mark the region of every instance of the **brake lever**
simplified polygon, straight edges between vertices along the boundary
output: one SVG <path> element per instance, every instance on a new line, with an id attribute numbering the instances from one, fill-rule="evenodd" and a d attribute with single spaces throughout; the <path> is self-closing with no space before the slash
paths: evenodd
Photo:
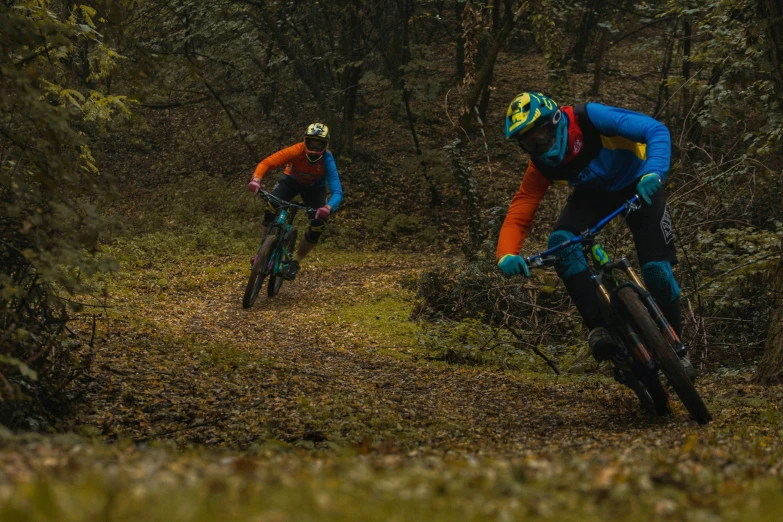
<path id="1" fill-rule="evenodd" d="M 635 211 L 640 209 L 642 206 L 641 200 L 639 196 L 635 195 L 634 197 L 627 201 L 626 207 L 629 213 L 630 212 Z"/>
<path id="2" fill-rule="evenodd" d="M 554 255 L 543 257 L 539 255 L 535 255 L 525 259 L 526 263 L 531 267 L 536 268 L 540 268 L 554 264 L 558 258 Z"/>

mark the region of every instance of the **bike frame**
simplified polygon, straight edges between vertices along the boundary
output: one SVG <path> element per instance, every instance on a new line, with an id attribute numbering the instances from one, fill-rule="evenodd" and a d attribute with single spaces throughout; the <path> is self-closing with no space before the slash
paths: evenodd
<path id="1" fill-rule="evenodd" d="M 585 258 L 592 260 L 594 266 L 587 265 L 597 290 L 608 310 L 615 316 L 606 318 L 616 325 L 625 338 L 628 344 L 636 353 L 638 360 L 651 370 L 656 367 L 654 360 L 631 325 L 625 320 L 615 320 L 618 316 L 615 295 L 622 287 L 631 286 L 637 291 L 650 314 L 667 340 L 679 354 L 685 352 L 685 347 L 663 314 L 652 296 L 647 290 L 643 282 L 633 269 L 629 261 L 624 257 L 617 261 L 612 261 L 595 238 L 616 217 L 640 209 L 641 205 L 639 196 L 637 194 L 594 226 L 568 241 L 539 253 L 525 258 L 525 262 L 533 268 L 546 266 L 554 263 L 557 259 L 557 253 L 573 245 L 579 244 L 582 248 Z M 614 276 L 616 269 L 625 274 L 626 282 L 618 283 Z"/>
<path id="2" fill-rule="evenodd" d="M 308 207 L 285 201 L 265 191 L 261 190 L 258 194 L 277 203 L 280 207 L 277 217 L 270 227 L 262 243 L 271 234 L 279 234 L 277 244 L 271 257 L 269 265 L 266 268 L 266 273 L 272 275 L 281 275 L 285 264 L 291 260 L 293 253 L 287 250 L 284 239 L 287 235 L 293 226 L 293 222 L 297 212 L 300 209 L 311 212 L 316 210 Z"/>
<path id="3" fill-rule="evenodd" d="M 635 196 L 594 226 L 576 237 L 557 246 L 525 259 L 532 268 L 553 265 L 561 259 L 563 249 L 579 244 L 585 257 L 593 260 L 587 266 L 599 298 L 599 307 L 610 329 L 623 338 L 611 356 L 615 378 L 633 390 L 646 410 L 655 415 L 664 415 L 670 413 L 667 394 L 661 383 L 659 371 L 663 373 L 694 419 L 702 425 L 713 419 L 695 388 L 684 364 L 678 358 L 684 356 L 685 348 L 626 257 L 613 262 L 594 237 L 617 216 L 631 212 L 640 208 L 639 197 Z M 618 272 L 624 275 L 615 277 Z"/>
<path id="4" fill-rule="evenodd" d="M 268 234 L 277 233 L 275 229 L 281 230 L 275 250 L 270 260 L 271 267 L 270 274 L 278 274 L 282 273 L 284 261 L 290 261 L 291 253 L 287 251 L 285 241 L 282 241 L 286 236 L 292 227 L 292 223 L 296 213 L 295 207 L 290 213 L 290 220 L 289 217 L 289 210 L 282 208 L 268 233 Z"/>
<path id="5" fill-rule="evenodd" d="M 550 256 L 566 248 L 575 244 L 581 244 L 586 240 L 593 240 L 596 235 L 610 222 L 622 213 L 627 213 L 639 209 L 641 206 L 639 195 L 635 195 L 634 197 L 627 201 L 620 207 L 608 215 L 593 227 L 568 241 L 532 256 L 525 258 L 527 264 L 533 266 L 544 266 L 546 257 Z"/>

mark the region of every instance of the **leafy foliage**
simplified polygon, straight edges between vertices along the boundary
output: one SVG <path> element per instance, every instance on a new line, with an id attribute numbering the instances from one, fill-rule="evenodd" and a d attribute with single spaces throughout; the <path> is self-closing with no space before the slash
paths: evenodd
<path id="1" fill-rule="evenodd" d="M 558 287 L 553 275 L 537 274 L 532 282 L 526 284 L 519 278 L 506 279 L 498 273 L 490 257 L 470 262 L 455 261 L 424 273 L 418 283 L 417 292 L 418 303 L 415 313 L 417 317 L 438 323 L 453 321 L 457 324 L 455 334 L 459 338 L 463 337 L 459 332 L 473 320 L 498 329 L 509 329 L 522 336 L 524 340 L 509 340 L 507 333 L 497 334 L 505 342 L 497 343 L 485 339 L 482 350 L 489 351 L 499 348 L 501 353 L 509 353 L 505 347 L 511 346 L 516 353 L 540 345 L 556 346 L 581 343 L 573 335 L 579 332 L 579 320 L 569 313 L 569 300 L 562 287 Z M 470 355 L 477 346 L 476 342 L 468 342 L 472 348 L 468 351 L 469 359 L 482 360 L 481 356 Z M 446 335 L 442 333 L 433 335 L 442 339 Z"/>
<path id="2" fill-rule="evenodd" d="M 778 518 L 781 435 L 780 388 L 748 385 L 748 373 L 764 344 L 769 311 L 777 298 L 767 276 L 776 269 L 780 228 L 780 103 L 767 20 L 752 0 L 616 2 L 602 1 L 335 0 L 328 2 L 237 0 L 98 0 L 77 5 L 41 0 L 0 3 L 0 264 L 0 368 L 3 399 L 28 394 L 49 409 L 60 388 L 84 401 L 64 422 L 84 435 L 116 442 L 108 447 L 75 439 L 13 438 L 0 427 L 0 518 L 7 519 L 357 519 L 685 519 Z M 677 274 L 686 296 L 687 343 L 716 373 L 705 372 L 700 387 L 718 421 L 697 430 L 677 402 L 672 417 L 650 423 L 630 391 L 607 379 L 591 364 L 581 364 L 585 333 L 555 274 L 537 272 L 531 280 L 500 278 L 492 258 L 500 219 L 529 159 L 502 139 L 504 104 L 519 91 L 546 90 L 562 103 L 591 99 L 653 114 L 672 129 L 675 161 L 666 185 L 679 241 Z M 303 126 L 316 119 L 330 122 L 346 199 L 323 243 L 306 260 L 297 281 L 249 311 L 240 310 L 238 295 L 259 233 L 260 205 L 237 181 L 266 154 L 300 139 Z M 553 188 L 539 210 L 525 249 L 541 248 L 568 193 Z M 34 423 L 14 402 L 1 410 L 16 429 Z M 103 215 L 120 216 L 126 232 L 109 240 Z M 618 226 L 607 246 L 631 252 L 627 230 Z M 538 354 L 554 358 L 570 373 L 553 379 Z M 119 181 L 120 199 L 107 195 L 107 173 Z M 83 311 L 105 303 L 94 323 Z"/>
<path id="3" fill-rule="evenodd" d="M 31 384 L 36 380 L 51 391 L 63 387 L 78 369 L 74 356 L 80 343 L 69 339 L 66 326 L 70 310 L 79 311 L 82 305 L 73 298 L 91 290 L 86 281 L 96 274 L 112 269 L 112 263 L 98 255 L 98 242 L 107 230 L 107 223 L 97 214 L 91 200 L 102 185 L 89 143 L 90 124 L 101 124 L 128 112 L 124 96 L 107 95 L 79 83 L 72 71 L 81 65 L 87 72 L 86 79 L 92 83 L 108 77 L 120 57 L 102 43 L 93 18 L 95 11 L 85 5 L 68 9 L 56 2 L 17 1 L 0 4 L 0 90 L 0 262 L 0 403 L 30 395 L 42 398 L 47 395 Z"/>

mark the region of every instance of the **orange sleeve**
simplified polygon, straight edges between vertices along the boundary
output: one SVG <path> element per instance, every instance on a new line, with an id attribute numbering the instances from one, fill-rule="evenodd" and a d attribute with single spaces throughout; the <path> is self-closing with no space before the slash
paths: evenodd
<path id="1" fill-rule="evenodd" d="M 528 166 L 519 189 L 513 198 L 503 224 L 500 231 L 496 253 L 496 261 L 507 254 L 519 254 L 528 231 L 532 223 L 535 212 L 544 195 L 551 184 L 531 162 Z"/>
<path id="2" fill-rule="evenodd" d="M 303 142 L 299 142 L 299 143 L 281 150 L 267 157 L 259 163 L 254 172 L 253 177 L 261 180 L 268 170 L 271 170 L 282 167 L 290 163 L 305 150 Z"/>

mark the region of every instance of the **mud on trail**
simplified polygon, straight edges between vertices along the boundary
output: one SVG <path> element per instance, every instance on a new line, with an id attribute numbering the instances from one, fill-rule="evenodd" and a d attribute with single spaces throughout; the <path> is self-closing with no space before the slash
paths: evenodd
<path id="1" fill-rule="evenodd" d="M 451 365 L 433 359 L 418 343 L 416 325 L 408 320 L 413 296 L 403 286 L 427 262 L 425 257 L 412 254 L 340 253 L 317 250 L 294 282 L 286 282 L 277 298 L 260 297 L 252 309 L 242 310 L 241 299 L 247 273 L 247 259 L 203 256 L 176 263 L 154 261 L 119 273 L 113 282 L 114 305 L 103 327 L 105 335 L 86 387 L 83 409 L 74 426 L 110 446 L 63 440 L 16 442 L 0 450 L 0 513 L 26 480 L 47 487 L 86 483 L 97 498 L 114 498 L 116 488 L 135 488 L 158 517 L 170 503 L 197 503 L 192 521 L 215 515 L 237 491 L 255 491 L 265 502 L 245 501 L 248 520 L 375 519 L 402 513 L 402 518 L 493 520 L 521 517 L 591 520 L 611 516 L 624 519 L 740 520 L 751 515 L 763 521 L 769 505 L 781 506 L 780 473 L 783 468 L 783 389 L 751 387 L 745 377 L 704 377 L 699 386 L 716 420 L 705 428 L 697 426 L 678 402 L 671 418 L 653 421 L 640 412 L 634 395 L 608 378 L 535 374 L 496 368 Z M 115 508 L 129 517 L 155 518 L 134 505 Z M 370 507 L 362 500 L 369 496 L 377 501 Z M 232 515 L 244 521 L 245 512 Z"/>

